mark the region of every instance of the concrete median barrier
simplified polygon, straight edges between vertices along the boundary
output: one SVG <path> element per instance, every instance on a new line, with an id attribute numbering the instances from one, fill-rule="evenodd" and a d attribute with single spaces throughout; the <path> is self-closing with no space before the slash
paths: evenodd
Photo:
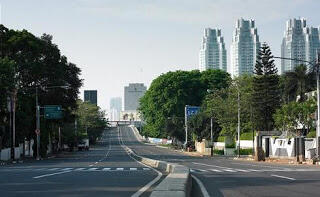
<path id="1" fill-rule="evenodd" d="M 124 145 L 124 147 L 128 153 L 134 158 L 139 161 L 147 165 L 162 171 L 169 173 L 165 179 L 156 187 L 153 190 L 150 196 L 153 197 L 189 197 L 191 192 L 192 184 L 192 180 L 190 176 L 190 172 L 189 168 L 181 165 L 167 163 L 167 162 L 151 159 L 144 157 L 142 157 L 134 153 L 131 149 Z"/>

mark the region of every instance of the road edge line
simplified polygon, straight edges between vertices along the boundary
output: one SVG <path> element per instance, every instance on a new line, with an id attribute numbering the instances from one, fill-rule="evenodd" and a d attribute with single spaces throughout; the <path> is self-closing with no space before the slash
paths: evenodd
<path id="1" fill-rule="evenodd" d="M 210 196 L 202 182 L 199 180 L 201 179 L 199 179 L 195 176 L 191 174 L 191 177 L 196 181 L 199 186 L 203 197 L 210 197 Z"/>
<path id="2" fill-rule="evenodd" d="M 155 168 L 151 167 L 151 169 L 155 171 L 157 173 L 157 177 L 152 180 L 145 185 L 132 195 L 131 197 L 138 197 L 144 193 L 146 191 L 154 184 L 158 181 L 159 181 L 163 174 Z M 149 166 L 145 164 L 140 161 L 139 161 L 130 155 L 127 150 L 128 148 L 123 142 L 122 138 L 120 136 L 118 131 L 118 138 L 120 146 L 124 149 L 126 153 L 129 157 L 137 162 L 142 165 L 149 168 Z"/>
<path id="3" fill-rule="evenodd" d="M 171 164 L 167 162 L 148 158 L 137 155 L 134 151 L 125 145 L 122 140 L 123 147 L 124 145 L 125 149 L 127 149 L 128 154 L 132 154 L 132 156 L 137 157 L 137 160 L 141 160 L 141 162 L 146 164 L 154 168 L 168 172 L 169 172 L 168 176 L 162 181 L 159 184 L 159 185 L 154 188 L 150 196 L 153 197 L 164 196 L 164 194 L 172 196 L 176 195 L 177 196 L 190 196 L 192 184 L 192 179 L 190 175 L 190 170 L 188 167 L 181 165 L 175 164 Z M 131 128 L 133 131 L 133 127 L 128 127 Z M 176 180 L 179 179 L 179 181 Z"/>

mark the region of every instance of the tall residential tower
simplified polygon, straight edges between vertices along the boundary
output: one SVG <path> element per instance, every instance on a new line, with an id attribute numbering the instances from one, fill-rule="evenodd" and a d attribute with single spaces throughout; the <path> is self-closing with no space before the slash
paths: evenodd
<path id="1" fill-rule="evenodd" d="M 233 35 L 231 47 L 231 67 L 229 71 L 231 72 L 232 76 L 238 76 L 246 73 L 251 75 L 254 71 L 254 68 L 257 54 L 260 48 L 259 35 L 258 37 L 257 29 L 255 26 L 255 20 L 250 20 L 238 19 L 236 23 L 236 27 Z"/>
<path id="2" fill-rule="evenodd" d="M 281 56 L 286 58 L 297 59 L 305 61 L 315 61 L 317 56 L 317 50 L 320 50 L 319 32 L 318 28 L 311 27 L 307 27 L 306 19 L 290 19 L 286 24 L 286 28 L 283 39 L 281 49 Z M 304 63 L 300 61 L 288 60 L 281 60 L 281 74 L 294 69 L 296 65 L 302 64 Z"/>
<path id="3" fill-rule="evenodd" d="M 227 58 L 224 40 L 221 34 L 221 30 L 220 29 L 216 29 L 206 28 L 204 32 L 204 35 L 202 39 L 201 48 L 199 54 L 199 70 L 202 71 L 209 69 L 220 69 L 226 71 L 227 71 Z"/>

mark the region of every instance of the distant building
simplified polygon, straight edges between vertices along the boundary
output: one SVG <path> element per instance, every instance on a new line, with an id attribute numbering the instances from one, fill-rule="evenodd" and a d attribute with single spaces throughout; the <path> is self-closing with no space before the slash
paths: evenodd
<path id="1" fill-rule="evenodd" d="M 124 111 L 137 110 L 139 107 L 139 100 L 145 93 L 147 89 L 147 87 L 142 83 L 130 83 L 129 86 L 125 86 L 124 91 Z"/>
<path id="2" fill-rule="evenodd" d="M 85 102 L 89 102 L 93 104 L 97 105 L 97 90 L 84 90 L 84 100 Z"/>
<path id="3" fill-rule="evenodd" d="M 255 26 L 255 20 L 250 20 L 238 19 L 236 23 L 236 27 L 234 31 L 232 40 L 231 49 L 231 67 L 230 71 L 233 76 L 239 76 L 246 73 L 249 74 L 253 74 L 256 61 L 256 57 L 260 48 L 260 43 L 258 34 L 257 29 Z"/>
<path id="4" fill-rule="evenodd" d="M 110 120 L 115 121 L 120 120 L 120 113 L 122 109 L 122 98 L 120 97 L 114 97 L 116 98 L 111 98 L 110 103 Z"/>
<path id="5" fill-rule="evenodd" d="M 206 28 L 204 31 L 204 35 L 202 39 L 201 48 L 199 54 L 199 70 L 202 71 L 209 69 L 220 69 L 226 71 L 227 71 L 227 54 L 226 52 L 224 40 L 221 34 L 221 30 L 220 29 L 216 29 Z"/>
<path id="6" fill-rule="evenodd" d="M 120 120 L 123 121 L 141 121 L 140 117 L 140 113 L 136 110 L 128 110 L 126 111 L 121 111 L 120 114 Z"/>
<path id="7" fill-rule="evenodd" d="M 306 19 L 291 19 L 287 21 L 284 36 L 281 47 L 281 56 L 286 58 L 297 59 L 305 61 L 315 61 L 317 57 L 317 50 L 320 50 L 319 32 L 318 28 L 311 27 L 307 27 Z M 290 71 L 294 70 L 295 66 L 301 64 L 305 64 L 302 62 L 291 60 L 281 60 L 281 74 Z M 306 65 L 309 66 L 311 65 Z"/>

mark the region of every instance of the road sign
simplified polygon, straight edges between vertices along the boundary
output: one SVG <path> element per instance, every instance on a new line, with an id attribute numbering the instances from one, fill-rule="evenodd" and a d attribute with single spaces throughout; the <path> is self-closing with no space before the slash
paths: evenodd
<path id="1" fill-rule="evenodd" d="M 62 117 L 62 107 L 59 105 L 48 105 L 44 106 L 44 115 L 45 119 L 61 119 Z"/>
<path id="2" fill-rule="evenodd" d="M 200 112 L 200 107 L 196 106 L 186 106 L 186 114 L 188 118 Z"/>

